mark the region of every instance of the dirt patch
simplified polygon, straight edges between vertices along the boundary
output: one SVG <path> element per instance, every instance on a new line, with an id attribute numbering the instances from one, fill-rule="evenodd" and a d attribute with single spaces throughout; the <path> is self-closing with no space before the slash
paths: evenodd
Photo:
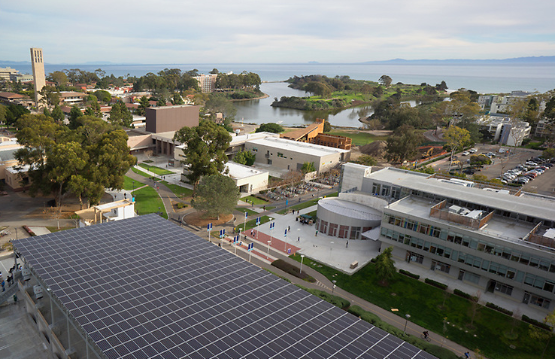
<path id="1" fill-rule="evenodd" d="M 179 212 L 187 210 L 190 206 L 187 204 L 180 202 L 175 201 L 171 201 L 172 206 L 175 212 Z"/>
<path id="2" fill-rule="evenodd" d="M 215 226 L 225 224 L 233 219 L 233 214 L 225 215 L 220 215 L 219 218 L 204 218 L 204 213 L 200 212 L 195 212 L 185 216 L 183 219 L 186 223 L 197 226 L 202 227 L 206 226 L 208 223 L 212 223 L 214 227 Z"/>
<path id="3" fill-rule="evenodd" d="M 370 155 L 379 160 L 383 159 L 385 155 L 387 145 L 385 141 L 376 141 L 360 147 L 359 146 L 359 151 L 363 154 Z"/>

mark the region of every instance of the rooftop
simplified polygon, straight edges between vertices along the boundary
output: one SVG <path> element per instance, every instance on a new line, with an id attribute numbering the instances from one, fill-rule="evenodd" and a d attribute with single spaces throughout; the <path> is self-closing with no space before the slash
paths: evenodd
<path id="1" fill-rule="evenodd" d="M 12 241 L 17 251 L 44 286 L 53 294 L 91 341 L 91 346 L 109 358 L 170 358 L 237 358 L 247 356 L 257 358 L 305 356 L 309 358 L 354 357 L 382 358 L 388 356 L 400 359 L 428 359 L 432 356 L 352 315 L 267 272 L 182 228 L 152 214 L 135 218 Z"/>
<path id="2" fill-rule="evenodd" d="M 383 182 L 388 182 L 394 185 L 414 190 L 435 194 L 442 197 L 454 199 L 460 199 L 487 207 L 523 214 L 536 218 L 548 220 L 553 220 L 555 217 L 555 198 L 543 196 L 534 196 L 526 195 L 516 196 L 504 193 L 498 193 L 476 188 L 472 188 L 450 184 L 437 179 L 425 174 L 403 170 L 396 169 L 388 167 L 376 172 L 373 172 L 366 177 Z"/>
<path id="3" fill-rule="evenodd" d="M 348 201 L 342 200 L 335 198 L 325 198 L 318 201 L 318 206 L 338 214 L 352 218 L 356 219 L 365 220 L 380 220 L 382 216 L 381 211 L 361 204 Z"/>
<path id="4" fill-rule="evenodd" d="M 246 178 L 264 173 L 267 173 L 267 171 L 263 171 L 256 169 L 252 167 L 230 161 L 225 164 L 226 169 L 230 169 L 228 175 L 232 178 L 237 179 L 241 179 Z"/>
<path id="5" fill-rule="evenodd" d="M 329 147 L 307 143 L 278 138 L 270 138 L 269 137 L 265 138 L 251 141 L 248 143 L 257 144 L 263 146 L 274 147 L 272 148 L 278 149 L 312 155 L 315 156 L 324 156 L 336 153 L 348 153 L 351 151 L 335 148 Z"/>

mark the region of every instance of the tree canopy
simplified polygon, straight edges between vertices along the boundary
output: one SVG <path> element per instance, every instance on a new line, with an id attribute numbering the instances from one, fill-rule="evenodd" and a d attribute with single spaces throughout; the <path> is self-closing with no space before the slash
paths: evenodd
<path id="1" fill-rule="evenodd" d="M 131 127 L 133 120 L 133 116 L 124 103 L 120 101 L 116 102 L 118 103 L 113 104 L 110 113 L 109 121 L 113 124 L 122 127 Z"/>
<path id="2" fill-rule="evenodd" d="M 375 266 L 375 271 L 381 285 L 386 286 L 389 284 L 389 280 L 392 279 L 396 271 L 394 264 L 395 263 L 392 257 L 392 253 L 393 247 L 387 247 L 382 253 L 376 257 Z"/>
<path id="3" fill-rule="evenodd" d="M 233 161 L 237 163 L 247 165 L 247 166 L 251 166 L 255 163 L 256 155 L 250 151 L 240 151 L 234 156 Z"/>
<path id="4" fill-rule="evenodd" d="M 414 130 L 416 129 L 409 125 L 403 125 L 396 129 L 392 135 L 388 137 L 386 148 L 386 158 L 390 161 L 402 162 L 408 159 L 412 159 L 416 155 L 418 147 L 424 140 L 423 135 Z"/>
<path id="5" fill-rule="evenodd" d="M 184 164 L 187 166 L 189 172 L 186 176 L 196 189 L 201 177 L 211 175 L 220 174 L 224 169 L 227 158 L 224 151 L 228 148 L 231 141 L 231 136 L 224 128 L 208 120 L 201 120 L 198 126 L 191 128 L 185 127 L 176 132 L 173 139 L 186 145 L 183 151 L 185 156 Z"/>
<path id="6" fill-rule="evenodd" d="M 240 197 L 239 190 L 232 179 L 230 177 L 219 174 L 215 174 L 203 177 L 198 185 L 193 199 L 191 203 L 194 208 L 199 211 L 205 212 L 206 216 L 213 218 L 223 214 L 228 214 L 232 213 Z"/>
<path id="7" fill-rule="evenodd" d="M 19 130 L 17 134 L 18 142 L 25 146 L 14 154 L 20 165 L 29 165 L 30 194 L 34 196 L 39 192 L 46 193 L 55 193 L 57 202 L 60 206 L 64 194 L 72 191 L 82 201 L 82 197 L 87 197 L 90 204 L 95 204 L 99 202 L 106 188 L 122 189 L 124 175 L 135 162 L 135 158 L 129 154 L 129 148 L 127 144 L 127 135 L 123 130 L 119 130 L 99 119 L 87 116 L 81 116 L 76 120 L 77 126 L 72 129 L 59 123 L 55 122 L 53 118 L 42 115 L 26 115 L 17 121 L 16 125 Z"/>
<path id="8" fill-rule="evenodd" d="M 379 83 L 386 87 L 388 87 L 390 86 L 392 82 L 392 78 L 390 76 L 386 75 L 382 75 L 379 79 Z"/>
<path id="9" fill-rule="evenodd" d="M 280 133 L 284 131 L 284 128 L 280 125 L 276 123 L 264 123 L 266 124 L 261 124 L 256 130 L 255 132 L 263 132 Z"/>

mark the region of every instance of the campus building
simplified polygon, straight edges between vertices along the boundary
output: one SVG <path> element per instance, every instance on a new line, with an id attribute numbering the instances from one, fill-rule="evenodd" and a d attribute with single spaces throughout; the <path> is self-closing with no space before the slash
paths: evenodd
<path id="1" fill-rule="evenodd" d="M 199 89 L 200 89 L 202 93 L 210 93 L 214 91 L 215 89 L 216 82 L 217 78 L 217 74 L 202 74 L 198 76 L 193 77 L 198 81 Z"/>
<path id="2" fill-rule="evenodd" d="M 172 131 L 177 131 L 184 127 L 195 127 L 199 125 L 199 110 L 200 106 L 184 105 L 176 105 L 172 106 L 150 107 L 145 109 L 146 123 L 146 131 L 153 133 L 160 133 Z"/>
<path id="3" fill-rule="evenodd" d="M 389 203 L 383 210 L 379 239 L 382 249 L 392 246 L 394 256 L 419 269 L 433 271 L 445 278 L 444 282 L 449 285 L 452 281 L 461 281 L 474 287 L 478 291 L 491 293 L 517 303 L 521 302 L 545 312 L 551 311 L 555 306 L 555 198 L 520 192 L 513 194 L 491 191 L 474 187 L 472 182 L 465 181 L 438 179 L 432 175 L 391 168 L 379 169 L 348 163 L 343 165 L 340 193 L 354 194 L 358 197 L 369 196 L 382 199 Z M 362 232 L 363 237 L 370 232 Z"/>

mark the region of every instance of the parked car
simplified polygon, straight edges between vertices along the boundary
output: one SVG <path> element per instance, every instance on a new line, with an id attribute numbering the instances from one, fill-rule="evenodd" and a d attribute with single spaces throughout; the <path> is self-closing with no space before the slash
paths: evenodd
<path id="1" fill-rule="evenodd" d="M 538 164 L 536 162 L 528 161 L 524 164 L 528 166 L 538 166 Z"/>
<path id="2" fill-rule="evenodd" d="M 478 150 L 474 148 L 473 148 L 468 151 L 468 152 L 472 153 L 476 153 Z"/>
<path id="3" fill-rule="evenodd" d="M 462 152 L 462 156 L 466 156 L 470 154 L 471 153 L 467 151 L 463 151 L 465 152 Z"/>

